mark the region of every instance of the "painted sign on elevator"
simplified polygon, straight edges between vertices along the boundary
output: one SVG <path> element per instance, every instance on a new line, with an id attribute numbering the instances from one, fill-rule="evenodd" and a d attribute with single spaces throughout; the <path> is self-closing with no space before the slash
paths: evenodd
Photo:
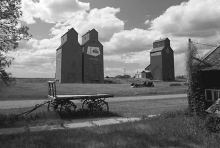
<path id="1" fill-rule="evenodd" d="M 100 55 L 100 51 L 99 47 L 92 47 L 88 46 L 87 50 L 87 54 L 92 56 L 96 56 Z"/>

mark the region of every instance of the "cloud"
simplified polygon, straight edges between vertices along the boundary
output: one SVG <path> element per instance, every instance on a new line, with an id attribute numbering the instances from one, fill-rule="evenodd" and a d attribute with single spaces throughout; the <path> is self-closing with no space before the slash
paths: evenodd
<path id="1" fill-rule="evenodd" d="M 75 0 L 41 0 L 37 1 L 27 0 L 22 0 L 21 11 L 22 9 L 23 15 L 21 19 L 21 20 L 25 21 L 28 24 L 36 23 L 35 22 L 34 18 L 39 18 L 44 21 L 49 23 L 53 23 L 61 21 L 65 21 L 65 20 L 70 18 L 76 14 L 76 13 L 90 9 L 89 3 L 79 2 L 81 1 Z"/>
<path id="2" fill-rule="evenodd" d="M 147 20 L 143 23 L 146 25 L 150 23 L 150 20 Z"/>
<path id="3" fill-rule="evenodd" d="M 144 66 L 148 64 L 149 64 L 150 60 L 150 51 L 148 50 L 144 50 L 146 51 L 136 52 L 131 52 L 124 54 L 117 54 L 109 55 L 105 55 L 104 60 L 109 61 L 114 61 L 126 63 L 133 64 L 133 63 L 137 63 L 142 66 Z"/>
<path id="4" fill-rule="evenodd" d="M 104 59 L 106 64 L 105 65 L 107 69 L 109 69 L 110 70 L 105 72 L 108 75 L 112 76 L 113 71 L 116 72 L 117 72 L 116 69 L 119 70 L 120 68 L 120 71 L 117 71 L 122 75 L 123 75 L 122 70 L 124 70 L 125 67 L 126 69 L 126 73 L 132 76 L 138 71 L 141 71 L 145 69 L 150 63 L 150 52 L 147 50 L 140 52 L 130 52 L 125 54 L 121 54 L 105 55 Z M 115 73 L 115 75 L 118 74 L 119 74 L 119 73 Z M 108 71 L 112 70 L 111 72 Z"/>
<path id="5" fill-rule="evenodd" d="M 167 9 L 162 15 L 151 21 L 151 25 L 150 29 L 153 30 L 161 31 L 162 34 L 170 34 L 177 37 L 207 37 L 214 36 L 218 33 L 219 35 L 220 23 L 220 1 L 218 0 L 189 0 L 191 1 L 181 3 L 181 4 L 177 6 L 173 6 Z"/>
<path id="6" fill-rule="evenodd" d="M 26 78 L 27 74 L 31 74 L 27 77 L 50 77 L 54 76 L 55 71 L 55 51 L 59 44 L 57 38 L 52 38 L 50 39 L 46 39 L 40 40 L 32 39 L 27 42 L 21 42 L 19 47 L 16 52 L 12 52 L 8 53 L 10 57 L 11 55 L 15 58 L 12 62 L 12 64 L 8 70 L 17 75 L 15 76 L 21 77 L 22 70 L 24 76 L 22 76 Z"/>
<path id="7" fill-rule="evenodd" d="M 52 35 L 60 35 L 67 31 L 69 29 L 73 27 L 79 34 L 80 39 L 81 41 L 81 36 L 87 32 L 87 31 L 92 29 L 94 28 L 98 31 L 99 35 L 99 39 L 102 43 L 103 42 L 109 41 L 114 34 L 115 33 L 122 31 L 124 28 L 124 22 L 116 17 L 116 13 L 120 12 L 120 9 L 118 8 L 104 7 L 106 8 L 98 9 L 94 8 L 87 13 L 88 12 L 81 12 L 76 15 L 72 16 L 71 18 L 66 20 L 67 21 L 57 23 L 51 30 Z"/>
<path id="8" fill-rule="evenodd" d="M 121 54 L 131 52 L 139 52 L 152 49 L 152 44 L 154 40 L 159 38 L 160 34 L 159 32 L 155 31 L 150 31 L 142 29 L 135 28 L 131 30 L 124 30 L 120 32 L 114 34 L 112 38 L 111 38 L 109 42 L 104 43 L 104 45 L 106 48 L 105 52 L 106 51 L 108 53 L 112 53 L 116 52 Z"/>
<path id="9" fill-rule="evenodd" d="M 185 58 L 186 54 L 184 53 L 180 53 L 182 54 L 175 55 L 174 58 L 175 73 L 176 77 L 178 75 L 185 75 L 186 74 L 185 65 L 186 61 L 185 63 Z"/>

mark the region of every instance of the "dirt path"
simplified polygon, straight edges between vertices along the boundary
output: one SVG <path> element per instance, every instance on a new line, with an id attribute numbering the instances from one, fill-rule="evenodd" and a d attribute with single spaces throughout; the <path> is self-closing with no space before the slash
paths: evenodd
<path id="1" fill-rule="evenodd" d="M 106 101 L 109 102 L 115 102 L 128 101 L 143 100 L 160 99 L 178 98 L 183 98 L 188 96 L 185 94 L 173 94 L 171 95 L 161 95 L 147 96 L 143 96 L 121 97 L 107 98 Z M 43 103 L 45 101 L 49 101 L 47 100 L 24 100 L 20 101 L 0 101 L 0 109 L 5 109 L 18 108 L 31 107 L 36 105 L 37 104 Z M 82 102 L 79 100 L 80 101 L 76 100 L 78 101 L 73 101 L 77 103 Z"/>

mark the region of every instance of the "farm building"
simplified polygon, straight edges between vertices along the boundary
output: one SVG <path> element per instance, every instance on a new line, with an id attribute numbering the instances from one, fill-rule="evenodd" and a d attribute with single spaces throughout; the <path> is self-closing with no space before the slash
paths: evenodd
<path id="1" fill-rule="evenodd" d="M 61 83 L 103 83 L 104 81 L 104 76 L 103 51 L 103 46 L 98 40 L 98 32 L 94 29 L 88 32 L 84 35 L 82 37 L 82 44 L 81 46 L 78 42 L 78 33 L 72 28 L 66 33 L 61 37 L 61 44 L 56 51 L 56 74 L 55 78 Z"/>
<path id="2" fill-rule="evenodd" d="M 164 38 L 164 39 L 157 40 L 153 42 L 153 48 L 150 53 L 150 65 L 145 69 L 150 70 L 154 80 L 171 81 L 172 81 L 175 79 L 174 68 L 174 53 L 171 47 L 170 46 L 170 41 L 168 38 Z"/>
<path id="3" fill-rule="evenodd" d="M 134 77 L 135 78 L 141 78 L 141 73 L 139 73 L 138 70 Z"/>
<path id="4" fill-rule="evenodd" d="M 142 72 L 138 72 L 138 70 L 134 77 L 135 78 L 145 78 L 152 79 L 152 77 L 151 72 L 147 70 L 143 70 Z"/>
<path id="5" fill-rule="evenodd" d="M 55 78 L 61 83 L 81 83 L 82 81 L 82 48 L 80 44 L 78 42 L 78 34 L 72 27 L 69 31 L 64 34 L 61 38 L 61 45 L 57 48 L 56 53 L 56 74 Z"/>
<path id="6" fill-rule="evenodd" d="M 86 83 L 104 83 L 104 74 L 103 49 L 103 45 L 99 42 L 98 37 L 98 32 L 94 29 L 91 30 L 84 35 L 82 37 L 82 49 L 83 47 L 82 54 L 82 68 L 83 82 Z"/>
<path id="7" fill-rule="evenodd" d="M 201 71 L 200 69 L 201 77 L 201 81 L 203 86 L 205 90 L 205 93 L 206 105 L 210 105 L 219 98 L 220 98 L 220 78 L 219 80 L 220 72 L 220 45 L 219 45 L 208 52 L 202 59 L 199 64 Z"/>

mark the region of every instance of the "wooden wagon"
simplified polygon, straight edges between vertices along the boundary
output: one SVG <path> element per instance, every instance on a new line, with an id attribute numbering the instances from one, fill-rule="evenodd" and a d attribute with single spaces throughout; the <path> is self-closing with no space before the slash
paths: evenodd
<path id="1" fill-rule="evenodd" d="M 110 111 L 109 110 L 108 102 L 105 101 L 106 98 L 113 97 L 113 95 L 108 94 L 104 94 L 86 95 L 63 95 L 57 94 L 56 87 L 56 82 L 54 81 L 48 81 L 48 98 L 52 100 L 48 103 L 48 110 L 54 110 L 64 112 L 70 112 L 75 111 L 77 107 L 74 103 L 73 100 L 80 100 L 83 102 L 82 105 L 82 109 L 85 110 L 89 110 L 90 114 L 91 114 L 96 116 L 101 115 L 106 113 Z"/>

